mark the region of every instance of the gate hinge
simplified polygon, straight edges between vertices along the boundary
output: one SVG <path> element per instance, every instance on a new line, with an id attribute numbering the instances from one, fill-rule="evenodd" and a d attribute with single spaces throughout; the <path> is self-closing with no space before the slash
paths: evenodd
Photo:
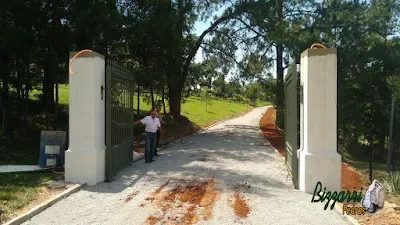
<path id="1" fill-rule="evenodd" d="M 103 90 L 107 90 L 107 87 L 104 87 L 102 84 L 101 89 L 101 100 L 103 100 Z"/>

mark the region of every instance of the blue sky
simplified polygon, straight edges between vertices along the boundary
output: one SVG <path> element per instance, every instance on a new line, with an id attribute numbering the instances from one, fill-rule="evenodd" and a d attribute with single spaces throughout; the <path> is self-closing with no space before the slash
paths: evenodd
<path id="1" fill-rule="evenodd" d="M 215 12 L 213 14 L 207 21 L 197 21 L 194 26 L 195 32 L 196 35 L 200 36 L 204 30 L 205 30 L 211 25 L 214 20 L 213 17 L 216 16 L 221 16 L 226 8 L 226 6 L 220 8 Z M 202 48 L 199 48 L 199 49 L 196 54 L 195 59 L 195 63 L 203 61 L 202 52 Z M 228 83 L 229 80 L 232 76 L 231 72 L 235 72 L 236 68 L 233 68 L 228 74 L 225 79 Z M 268 70 L 273 74 L 273 77 L 276 77 L 276 73 L 275 64 L 273 67 Z M 244 53 L 240 49 L 239 50 L 236 54 L 238 60 L 241 60 L 240 56 Z"/>
<path id="2" fill-rule="evenodd" d="M 213 21 L 213 16 L 206 21 L 198 21 L 196 22 L 194 27 L 195 29 L 195 34 L 198 36 L 200 36 L 204 30 L 205 30 L 210 26 Z M 195 57 L 195 62 L 199 62 L 203 61 L 202 53 L 202 49 L 200 47 Z M 225 7 L 221 7 L 218 11 L 214 12 L 214 14 L 212 15 L 221 16 L 225 9 Z"/>
<path id="3" fill-rule="evenodd" d="M 226 8 L 226 6 L 219 8 L 219 10 L 213 13 L 213 17 L 212 15 L 207 21 L 197 21 L 194 26 L 195 32 L 196 35 L 200 36 L 202 32 L 208 28 L 212 23 L 214 19 L 212 18 L 215 16 L 221 16 L 224 11 Z M 199 62 L 203 61 L 202 52 L 202 48 L 199 48 L 195 57 L 195 62 Z M 271 69 L 270 67 L 270 71 L 273 75 L 273 77 L 276 77 L 276 73 L 275 64 Z M 396 33 L 396 34 L 392 36 L 400 36 L 400 33 Z M 228 81 L 230 77 L 230 75 L 228 75 L 226 79 Z M 239 49 L 239 55 L 241 51 Z M 369 3 L 369 0 L 366 1 Z"/>

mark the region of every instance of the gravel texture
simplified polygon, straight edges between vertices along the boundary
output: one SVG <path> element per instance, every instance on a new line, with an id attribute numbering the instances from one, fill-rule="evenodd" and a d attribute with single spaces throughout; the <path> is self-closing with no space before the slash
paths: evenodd
<path id="1" fill-rule="evenodd" d="M 163 189 L 170 190 L 179 179 L 188 180 L 196 178 L 213 178 L 215 183 L 215 191 L 219 193 L 216 201 L 212 206 L 212 215 L 210 219 L 193 221 L 197 224 L 283 224 L 291 225 L 332 224 L 346 224 L 337 213 L 329 209 L 323 210 L 324 203 L 311 203 L 312 196 L 294 189 L 287 172 L 283 159 L 270 147 L 261 145 L 268 141 L 260 134 L 259 121 L 267 107 L 255 109 L 245 115 L 238 118 L 222 122 L 202 132 L 185 138 L 169 145 L 165 150 L 161 151 L 161 157 L 151 164 L 145 164 L 143 160 L 135 162 L 133 166 L 127 168 L 120 172 L 118 180 L 110 183 L 101 183 L 95 186 L 89 186 L 61 201 L 23 224 L 29 225 L 64 224 L 149 224 L 149 216 L 159 217 L 164 215 L 164 221 L 174 222 L 174 218 L 165 218 L 165 212 L 169 207 L 161 209 L 148 198 Z M 239 193 L 250 210 L 248 217 L 242 218 L 236 215 L 230 201 L 235 192 Z M 170 178 L 171 182 L 165 184 Z"/>

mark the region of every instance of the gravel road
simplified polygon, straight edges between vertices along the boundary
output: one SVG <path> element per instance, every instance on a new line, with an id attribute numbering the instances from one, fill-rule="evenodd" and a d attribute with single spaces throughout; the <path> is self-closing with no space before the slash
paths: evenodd
<path id="1" fill-rule="evenodd" d="M 185 138 L 183 142 L 172 143 L 166 149 L 161 151 L 161 157 L 151 164 L 147 164 L 142 160 L 120 172 L 118 180 L 110 183 L 101 183 L 95 186 L 87 187 L 54 205 L 25 223 L 26 225 L 67 224 L 165 224 L 252 224 L 285 224 L 289 225 L 336 224 L 346 224 L 337 213 L 329 209 L 323 210 L 324 203 L 311 203 L 312 196 L 294 189 L 287 172 L 283 160 L 272 148 L 264 145 L 268 142 L 260 133 L 259 121 L 267 107 L 255 109 L 241 117 L 220 123 L 200 133 Z"/>

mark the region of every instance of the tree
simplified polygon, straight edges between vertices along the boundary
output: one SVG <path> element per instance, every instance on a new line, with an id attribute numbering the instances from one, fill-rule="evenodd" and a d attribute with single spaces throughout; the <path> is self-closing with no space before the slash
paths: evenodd
<path id="1" fill-rule="evenodd" d="M 117 9 L 117 1 L 112 0 L 102 1 L 67 1 L 63 0 L 47 1 L 30 1 L 16 1 L 6 4 L 0 3 L 1 42 L 0 40 L 1 76 L 2 89 L 1 96 L 2 114 L 2 126 L 3 134 L 9 136 L 12 130 L 22 126 L 26 127 L 26 124 L 21 124 L 22 120 L 26 123 L 30 113 L 46 112 L 46 128 L 51 129 L 49 117 L 54 113 L 57 120 L 58 106 L 58 83 L 67 81 L 68 52 L 72 50 L 80 50 L 86 47 L 106 55 L 110 52 L 120 54 L 120 43 L 122 27 L 120 13 Z M 44 93 L 39 97 L 43 100 L 42 104 L 35 104 L 35 112 L 29 112 L 29 93 L 37 84 Z M 14 121 L 12 129 L 9 125 L 9 120 Z M 16 101 L 15 107 L 11 105 L 9 101 Z"/>
<path id="2" fill-rule="evenodd" d="M 321 33 L 321 42 L 333 47 L 337 47 L 339 52 L 338 63 L 338 127 L 339 139 L 347 149 L 352 149 L 351 153 L 363 155 L 363 152 L 357 151 L 360 147 L 364 148 L 370 133 L 373 124 L 376 137 L 373 144 L 380 150 L 385 149 L 385 139 L 388 134 L 389 114 L 391 94 L 389 86 L 390 82 L 389 75 L 398 76 L 399 74 L 395 63 L 391 65 L 391 58 L 395 57 L 396 51 L 393 45 L 397 39 L 392 40 L 387 37 L 395 32 L 399 14 L 399 3 L 395 1 L 386 1 L 366 3 L 362 2 L 329 1 L 319 5 L 317 11 L 320 16 L 315 21 L 313 27 L 319 28 L 314 31 Z M 376 106 L 375 117 L 371 118 L 371 85 L 376 86 Z M 374 155 L 378 158 L 386 155 L 381 152 Z"/>
<path id="3" fill-rule="evenodd" d="M 208 112 L 208 108 L 211 107 L 212 103 L 212 95 L 211 90 L 204 90 L 203 92 L 202 90 L 201 96 L 201 100 L 205 103 L 206 109 L 207 113 Z"/>
<path id="4" fill-rule="evenodd" d="M 188 75 L 189 69 L 193 59 L 196 53 L 203 41 L 206 35 L 211 32 L 221 24 L 231 18 L 235 13 L 230 9 L 225 11 L 223 15 L 214 21 L 207 29 L 203 31 L 201 35 L 194 40 L 192 35 L 190 35 L 190 28 L 194 25 L 195 13 L 196 9 L 204 10 L 206 12 L 210 7 L 226 2 L 224 1 L 213 1 L 213 3 L 201 1 L 188 1 L 184 3 L 183 0 L 178 0 L 174 12 L 175 10 L 176 19 L 171 32 L 172 36 L 171 40 L 177 44 L 173 50 L 169 50 L 170 56 L 168 60 L 172 70 L 169 74 L 169 78 L 167 81 L 169 93 L 170 114 L 176 118 L 180 117 L 182 93 L 183 88 Z M 174 5 L 171 0 L 171 8 L 172 10 Z"/>
<path id="5" fill-rule="evenodd" d="M 250 103 L 252 106 L 256 106 L 257 100 L 259 96 L 261 89 L 259 84 L 248 84 L 246 88 L 246 97 L 249 98 L 250 102 Z"/>

